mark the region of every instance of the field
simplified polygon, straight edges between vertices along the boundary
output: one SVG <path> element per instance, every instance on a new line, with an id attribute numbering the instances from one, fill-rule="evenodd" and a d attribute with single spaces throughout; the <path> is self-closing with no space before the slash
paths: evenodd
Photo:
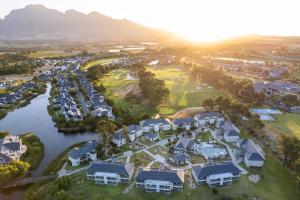
<path id="1" fill-rule="evenodd" d="M 110 62 L 116 58 L 103 58 L 105 59 L 101 59 L 89 62 L 88 64 L 81 68 L 84 70 L 85 70 L 93 66 L 98 65 L 104 64 Z"/>
<path id="2" fill-rule="evenodd" d="M 131 113 L 137 116 L 142 116 L 145 114 L 149 114 L 150 116 L 154 114 L 154 109 L 147 107 L 143 106 L 142 104 L 132 103 L 128 102 L 125 98 L 127 93 L 138 89 L 138 81 L 134 79 L 135 80 L 130 80 L 132 79 L 128 78 L 129 70 L 127 69 L 117 69 L 119 70 L 114 70 L 109 73 L 95 84 L 98 85 L 103 84 L 106 89 L 105 93 L 105 97 L 106 96 L 110 98 L 114 101 L 116 107 L 126 109 Z"/>
<path id="3" fill-rule="evenodd" d="M 257 174 L 261 175 L 261 180 L 259 183 L 255 184 L 249 181 L 248 175 L 243 176 L 231 186 L 216 187 L 214 193 L 212 189 L 205 185 L 199 186 L 193 190 L 188 186 L 188 181 L 185 179 L 185 187 L 183 192 L 174 192 L 169 195 L 157 193 L 149 193 L 145 192 L 141 189 L 132 188 L 129 193 L 125 194 L 121 192 L 129 185 L 109 186 L 95 184 L 91 181 L 86 180 L 86 176 L 84 172 L 71 176 L 72 183 L 71 188 L 66 192 L 77 199 L 106 200 L 116 200 L 120 199 L 125 200 L 129 199 L 142 200 L 150 200 L 155 199 L 159 200 L 172 199 L 177 200 L 186 199 L 193 200 L 199 199 L 199 197 L 204 200 L 209 200 L 228 199 L 232 198 L 237 199 L 251 199 L 255 197 L 259 199 L 272 200 L 297 200 L 299 195 L 295 192 L 296 186 L 291 174 L 275 160 L 273 155 L 267 153 L 267 160 L 264 167 L 261 169 L 251 169 L 249 174 Z M 45 188 L 51 188 L 51 182 L 43 186 Z M 26 194 L 27 197 L 32 196 L 28 191 Z M 41 190 L 42 194 L 44 194 L 45 190 Z M 32 191 L 28 190 L 33 193 L 39 190 Z"/>
<path id="4" fill-rule="evenodd" d="M 300 140 L 300 114 L 290 113 L 285 113 L 281 115 L 273 115 L 273 116 L 276 120 L 277 121 L 270 122 L 266 122 L 266 126 L 270 129 L 279 134 L 286 134 L 293 135 L 299 138 Z"/>
<path id="5" fill-rule="evenodd" d="M 170 100 L 169 104 L 160 108 L 159 113 L 163 115 L 173 114 L 178 111 L 187 107 L 192 107 L 201 106 L 204 99 L 211 98 L 215 98 L 223 94 L 221 92 L 203 83 L 201 84 L 197 84 L 189 80 L 188 74 L 179 66 L 159 66 L 157 67 L 147 67 L 147 69 L 156 75 L 156 77 L 165 81 L 166 86 L 170 91 Z"/>
<path id="6" fill-rule="evenodd" d="M 63 57 L 67 57 L 76 55 L 80 53 L 80 51 L 68 51 L 58 50 L 56 51 L 39 51 L 32 53 L 29 54 L 29 57 L 40 58 L 50 58 Z"/>

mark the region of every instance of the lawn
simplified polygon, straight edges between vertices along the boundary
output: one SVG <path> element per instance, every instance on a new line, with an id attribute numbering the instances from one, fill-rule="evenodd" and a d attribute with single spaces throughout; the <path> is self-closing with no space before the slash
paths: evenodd
<path id="1" fill-rule="evenodd" d="M 100 85 L 103 84 L 106 89 L 105 94 L 108 97 L 114 101 L 114 106 L 120 108 L 127 110 L 133 115 L 140 116 L 147 114 L 151 117 L 154 113 L 154 109 L 152 108 L 143 106 L 142 104 L 129 102 L 125 99 L 127 93 L 134 90 L 138 89 L 138 80 L 129 80 L 127 76 L 130 70 L 126 69 L 117 69 L 119 70 L 114 70 L 108 73 L 107 75 L 96 82 L 96 85 Z"/>
<path id="2" fill-rule="evenodd" d="M 203 83 L 201 84 L 197 84 L 193 81 L 190 80 L 188 74 L 184 70 L 184 69 L 179 66 L 160 66 L 156 67 L 147 67 L 147 70 L 155 74 L 157 78 L 165 81 L 166 86 L 170 91 L 170 100 L 169 105 L 162 106 L 158 112 L 163 115 L 173 114 L 178 111 L 185 108 L 190 107 L 196 107 L 201 105 L 204 99 L 211 98 L 215 98 L 223 94 L 219 91 Z"/>
<path id="3" fill-rule="evenodd" d="M 22 138 L 22 143 L 27 146 L 27 150 L 26 153 L 21 156 L 21 160 L 29 163 L 30 165 L 30 170 L 33 170 L 37 169 L 44 156 L 44 145 L 40 140 L 40 138 L 32 133 L 27 133 L 20 136 L 21 140 Z"/>
<path id="4" fill-rule="evenodd" d="M 161 145 L 156 145 L 158 146 L 155 146 L 147 150 L 149 151 L 153 154 L 155 155 L 158 154 L 162 156 L 166 159 L 167 159 L 171 156 L 170 155 L 168 151 L 168 148 L 160 146 Z"/>
<path id="5" fill-rule="evenodd" d="M 59 50 L 55 51 L 37 51 L 29 54 L 29 57 L 40 58 L 50 58 L 63 57 L 67 57 L 76 55 L 80 53 L 80 51 L 68 51 Z"/>
<path id="6" fill-rule="evenodd" d="M 207 161 L 204 157 L 200 155 L 190 154 L 190 162 L 193 164 L 200 164 L 207 163 Z"/>
<path id="7" fill-rule="evenodd" d="M 84 172 L 79 174 L 73 175 L 71 177 L 73 181 L 71 188 L 66 192 L 79 199 L 104 200 L 116 200 L 120 199 L 125 200 L 150 200 L 154 199 L 159 200 L 164 200 L 169 199 L 180 200 L 184 199 L 191 200 L 196 200 L 200 199 L 207 200 L 229 199 L 229 197 L 239 199 L 250 199 L 254 197 L 267 200 L 297 200 L 299 196 L 295 191 L 296 186 L 291 174 L 276 161 L 272 155 L 267 154 L 267 160 L 265 166 L 261 169 L 251 169 L 249 174 L 258 174 L 262 175 L 262 179 L 259 183 L 255 184 L 248 180 L 248 175 L 243 176 L 231 186 L 217 187 L 217 194 L 214 194 L 213 189 L 212 189 L 205 185 L 199 186 L 194 190 L 189 188 L 187 179 L 185 182 L 185 188 L 183 192 L 174 192 L 169 195 L 158 193 L 148 193 L 141 189 L 131 189 L 129 193 L 123 195 L 122 191 L 129 185 L 110 186 L 93 184 L 95 183 L 87 180 Z M 79 179 L 84 181 L 82 183 L 78 183 Z M 49 184 L 44 186 L 50 188 Z"/>
<path id="8" fill-rule="evenodd" d="M 267 127 L 274 131 L 275 132 L 281 134 L 286 134 L 293 135 L 299 138 L 300 140 L 300 114 L 290 113 L 285 113 L 282 115 L 273 115 L 273 117 L 277 120 L 273 122 L 265 122 Z"/>
<path id="9" fill-rule="evenodd" d="M 196 138 L 197 139 L 199 139 L 204 142 L 208 142 L 211 137 L 212 139 L 210 132 L 202 132 L 204 133 L 199 133 Z"/>
<path id="10" fill-rule="evenodd" d="M 131 157 L 130 162 L 133 162 L 135 165 L 136 166 L 146 167 L 152 160 L 153 162 L 153 158 L 149 156 L 149 155 L 144 152 L 139 152 L 141 153 L 136 153 Z"/>
<path id="11" fill-rule="evenodd" d="M 93 61 L 90 62 L 83 67 L 81 68 L 84 70 L 85 70 L 91 67 L 96 65 L 100 65 L 103 64 L 108 63 L 116 59 L 117 58 L 104 58 L 102 59 L 101 59 Z"/>

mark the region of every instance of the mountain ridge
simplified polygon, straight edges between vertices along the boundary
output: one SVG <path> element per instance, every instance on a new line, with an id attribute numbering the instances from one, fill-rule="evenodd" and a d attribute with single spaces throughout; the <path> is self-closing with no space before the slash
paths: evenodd
<path id="1" fill-rule="evenodd" d="M 168 38 L 172 34 L 159 30 L 153 28 L 149 28 L 126 19 L 113 19 L 113 18 L 94 11 L 87 14 L 71 9 L 64 12 L 59 11 L 54 9 L 50 9 L 40 4 L 31 5 L 22 8 L 13 10 L 1 20 L 0 18 L 0 39 L 5 40 L 33 40 L 64 39 L 68 40 L 91 41 L 106 40 L 104 41 L 119 40 L 140 40 L 155 41 Z"/>

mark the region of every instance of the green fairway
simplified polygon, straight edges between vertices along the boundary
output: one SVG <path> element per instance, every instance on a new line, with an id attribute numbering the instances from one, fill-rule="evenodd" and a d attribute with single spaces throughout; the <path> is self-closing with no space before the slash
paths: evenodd
<path id="1" fill-rule="evenodd" d="M 165 81 L 166 86 L 170 91 L 170 100 L 169 105 L 163 106 L 160 109 L 159 113 L 163 115 L 172 114 L 182 109 L 189 107 L 201 106 L 204 99 L 211 98 L 215 98 L 223 94 L 221 92 L 205 84 L 197 84 L 194 82 L 189 80 L 188 74 L 179 66 L 159 66 L 157 67 L 147 67 L 147 69 L 156 75 L 156 77 Z"/>
<path id="2" fill-rule="evenodd" d="M 80 53 L 80 51 L 71 51 L 73 52 L 65 51 L 60 50 L 62 51 L 57 50 L 59 51 L 37 51 L 29 54 L 30 57 L 39 58 L 50 58 L 63 57 L 67 57 L 76 55 Z"/>
<path id="3" fill-rule="evenodd" d="M 117 58 L 104 58 L 102 59 L 101 59 L 89 62 L 89 63 L 82 68 L 84 70 L 85 70 L 93 66 L 98 65 L 99 65 L 111 62 L 113 60 Z"/>
<path id="4" fill-rule="evenodd" d="M 293 135 L 299 138 L 300 138 L 300 114 L 290 113 L 285 113 L 282 115 L 273 115 L 273 117 L 277 120 L 273 122 L 266 122 L 267 127 L 276 132 L 276 133 Z"/>
<path id="5" fill-rule="evenodd" d="M 114 101 L 116 107 L 124 109 L 128 109 L 130 113 L 140 116 L 144 116 L 142 115 L 147 114 L 151 116 L 155 113 L 153 108 L 146 107 L 141 104 L 128 102 L 125 98 L 127 93 L 131 91 L 134 91 L 138 89 L 138 80 L 134 79 L 132 80 L 128 77 L 129 73 L 129 69 L 117 69 L 119 70 L 114 70 L 105 75 L 106 76 L 102 78 L 95 84 L 98 85 L 103 84 L 106 89 L 105 93 L 105 97 L 106 96 L 110 98 Z"/>

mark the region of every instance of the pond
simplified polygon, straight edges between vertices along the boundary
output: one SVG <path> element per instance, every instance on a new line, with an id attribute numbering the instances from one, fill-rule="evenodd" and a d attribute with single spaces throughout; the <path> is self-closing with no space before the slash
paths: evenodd
<path id="1" fill-rule="evenodd" d="M 44 144 L 45 148 L 45 156 L 38 168 L 38 169 L 32 172 L 33 176 L 37 176 L 42 175 L 43 171 L 52 160 L 60 153 L 65 149 L 72 145 L 83 141 L 87 141 L 91 140 L 96 139 L 97 135 L 92 132 L 65 134 L 59 132 L 48 113 L 47 108 L 49 104 L 48 98 L 50 97 L 51 86 L 48 82 L 46 92 L 32 100 L 30 104 L 25 107 L 20 108 L 13 111 L 7 114 L 6 117 L 0 120 L 0 131 L 7 131 L 13 135 L 19 135 L 28 132 L 32 132 L 36 134 L 41 140 Z M 0 200 L 17 199 L 23 199 L 24 192 L 23 189 L 17 189 L 7 193 L 0 193 Z"/>

